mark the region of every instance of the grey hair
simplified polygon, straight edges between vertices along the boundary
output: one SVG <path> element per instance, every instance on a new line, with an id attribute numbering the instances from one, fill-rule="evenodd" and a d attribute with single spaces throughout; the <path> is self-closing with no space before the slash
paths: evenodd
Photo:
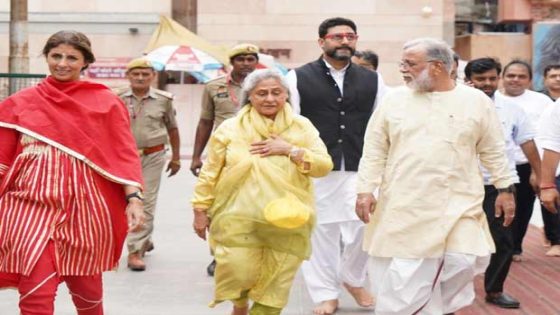
<path id="1" fill-rule="evenodd" d="M 250 73 L 244 80 L 240 94 L 240 104 L 243 105 L 247 104 L 249 102 L 248 98 L 251 91 L 262 81 L 268 79 L 273 79 L 277 80 L 286 91 L 289 97 L 289 86 L 288 82 L 285 77 L 281 73 L 276 70 L 270 69 L 259 69 Z"/>
<path id="2" fill-rule="evenodd" d="M 433 38 L 419 38 L 408 41 L 404 44 L 403 49 L 406 50 L 417 47 L 425 50 L 428 60 L 434 60 L 441 61 L 444 65 L 448 73 L 452 71 L 454 62 L 453 55 L 454 57 L 454 52 L 447 43 L 441 40 Z"/>

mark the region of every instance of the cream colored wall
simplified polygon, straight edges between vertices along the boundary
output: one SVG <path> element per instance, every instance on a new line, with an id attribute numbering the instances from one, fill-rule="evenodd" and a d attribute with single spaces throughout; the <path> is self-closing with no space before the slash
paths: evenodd
<path id="1" fill-rule="evenodd" d="M 357 49 L 372 49 L 380 55 L 380 70 L 388 83 L 393 85 L 401 83 L 397 65 L 402 45 L 408 39 L 425 36 L 449 39 L 449 15 L 450 0 L 263 0 L 200 0 L 198 4 L 198 34 L 212 42 L 228 46 L 241 42 L 253 42 L 265 49 L 291 49 L 291 57 L 280 57 L 279 61 L 290 67 L 295 67 L 317 58 L 321 52 L 317 44 L 317 26 L 327 17 L 340 16 L 351 18 L 357 23 L 360 36 Z M 28 0 L 30 16 L 30 51 L 32 73 L 45 71 L 41 58 L 37 58 L 42 44 L 47 37 L 56 30 L 70 28 L 82 31 L 91 36 L 96 54 L 101 57 L 122 56 L 139 56 L 157 23 L 158 14 L 171 15 L 171 0 L 102 0 L 80 1 L 54 0 Z M 9 1 L 0 1 L 0 40 L 8 43 L 7 25 L 8 21 Z M 7 71 L 8 45 L 0 45 L 0 71 Z M 138 35 L 128 34 L 128 27 L 136 27 L 141 30 Z M 431 14 L 423 14 L 423 7 L 431 7 Z"/>
<path id="2" fill-rule="evenodd" d="M 317 58 L 322 53 L 317 44 L 317 27 L 327 17 L 342 16 L 352 19 L 357 23 L 359 36 L 358 49 L 372 49 L 380 55 L 381 63 L 380 69 L 386 82 L 391 85 L 401 84 L 397 64 L 400 58 L 402 44 L 407 40 L 417 37 L 426 36 L 449 39 L 449 25 L 453 15 L 452 0 L 228 0 L 199 0 L 198 5 L 198 34 L 212 42 L 228 46 L 241 42 L 253 42 L 265 49 L 291 49 L 291 58 L 281 57 L 280 61 L 288 67 L 296 67 Z M 29 48 L 31 72 L 45 73 L 47 69 L 40 54 L 41 49 L 48 36 L 57 30 L 70 28 L 84 32 L 91 38 L 96 57 L 134 57 L 141 53 L 157 24 L 157 16 L 161 14 L 169 16 L 171 12 L 171 0 L 29 0 L 30 24 Z M 182 155 L 190 155 L 199 116 L 202 85 L 168 85 L 167 90 L 174 93 L 182 141 Z M 0 42 L 8 43 L 9 1 L 0 1 Z M 7 71 L 9 45 L 0 45 L 0 72 Z M 139 34 L 133 35 L 128 32 L 129 27 L 139 27 Z M 422 9 L 428 5 L 433 11 L 429 14 L 423 14 Z M 118 84 L 127 83 L 119 80 Z"/>
<path id="3" fill-rule="evenodd" d="M 321 51 L 317 44 L 317 27 L 326 18 L 337 16 L 348 17 L 356 22 L 360 36 L 357 49 L 372 49 L 379 54 L 381 62 L 380 71 L 388 83 L 393 85 L 401 83 L 397 64 L 400 59 L 401 45 L 408 39 L 426 36 L 444 38 L 444 22 L 446 21 L 445 0 L 358 0 L 350 1 L 328 0 L 240 0 L 233 1 L 212 0 L 199 1 L 198 33 L 210 41 L 228 46 L 241 42 L 252 42 L 265 49 L 291 49 L 291 58 L 281 57 L 280 61 L 289 67 L 295 67 L 315 59 L 320 55 Z M 422 9 L 427 6 L 431 7 L 431 14 L 422 15 Z"/>
<path id="4" fill-rule="evenodd" d="M 90 34 L 85 31 L 92 43 L 94 55 L 98 57 L 111 57 L 134 56 L 140 56 L 142 51 L 145 47 L 150 37 L 148 34 L 132 36 L 128 34 L 119 35 L 99 34 Z M 48 38 L 52 34 L 39 34 L 35 33 L 29 35 L 29 47 L 30 73 L 46 73 L 48 69 L 41 53 L 43 46 Z M 6 45 L 0 45 L 0 72 L 7 72 L 8 64 L 9 47 Z M 0 34 L 0 42 L 8 43 L 9 39 L 8 34 Z"/>
<path id="5" fill-rule="evenodd" d="M 532 53 L 531 36 L 523 33 L 481 33 L 479 34 L 461 36 L 457 37 L 455 41 L 456 50 L 463 60 L 468 60 L 485 57 L 498 58 L 503 65 L 514 59 L 532 60 Z"/>
<path id="6" fill-rule="evenodd" d="M 164 14 L 171 12 L 171 0 L 76 0 L 72 1 L 66 0 L 28 0 L 28 12 L 109 12 L 113 13 L 118 12 L 147 12 L 149 13 L 156 12 Z M 9 11 L 10 5 L 10 0 L 4 0 L 0 2 L 0 11 Z"/>
<path id="7" fill-rule="evenodd" d="M 74 1 L 62 0 L 28 0 L 28 20 L 30 72 L 35 73 L 45 73 L 47 69 L 41 54 L 42 47 L 49 36 L 57 31 L 64 29 L 70 29 L 83 32 L 91 39 L 94 52 L 97 57 L 136 57 L 141 55 L 159 21 L 159 15 L 171 15 L 171 0 L 78 0 Z M 0 42 L 7 44 L 0 46 L 0 72 L 7 72 L 8 68 L 9 42 L 9 19 L 10 1 L 0 1 Z M 130 28 L 135 28 L 139 31 L 135 35 L 129 31 Z"/>

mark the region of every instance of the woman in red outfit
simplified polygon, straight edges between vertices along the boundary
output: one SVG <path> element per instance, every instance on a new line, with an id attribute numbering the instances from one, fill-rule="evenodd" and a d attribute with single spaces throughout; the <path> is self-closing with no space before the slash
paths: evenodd
<path id="1" fill-rule="evenodd" d="M 141 190 L 142 184 L 140 163 L 130 130 L 128 113 L 121 101 L 106 86 L 80 80 L 80 72 L 95 60 L 89 39 L 82 33 L 71 31 L 62 31 L 50 36 L 43 50 L 51 75 L 35 87 L 23 90 L 0 103 L 0 287 L 16 287 L 20 294 L 19 306 L 22 315 L 53 315 L 55 292 L 60 282 L 66 282 L 79 315 L 102 315 L 102 272 L 113 269 L 117 266 L 127 231 L 141 228 L 144 220 Z"/>

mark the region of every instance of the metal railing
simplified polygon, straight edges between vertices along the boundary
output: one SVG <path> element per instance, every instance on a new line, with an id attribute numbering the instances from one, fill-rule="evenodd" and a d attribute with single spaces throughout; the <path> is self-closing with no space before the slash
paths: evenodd
<path id="1" fill-rule="evenodd" d="M 10 95 L 24 88 L 33 86 L 43 80 L 47 76 L 43 74 L 33 74 L 11 73 L 0 73 L 0 101 L 6 98 Z"/>

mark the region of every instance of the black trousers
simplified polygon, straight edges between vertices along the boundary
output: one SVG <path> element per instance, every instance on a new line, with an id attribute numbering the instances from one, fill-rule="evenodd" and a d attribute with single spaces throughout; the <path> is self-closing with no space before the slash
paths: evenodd
<path id="1" fill-rule="evenodd" d="M 531 172 L 530 163 L 517 165 L 517 170 L 520 180 L 520 184 L 515 184 L 516 188 L 516 216 L 513 225 L 514 254 L 522 254 L 522 243 L 527 231 L 530 220 L 533 212 L 533 208 L 536 197 L 535 193 L 530 185 L 529 180 Z"/>
<path id="2" fill-rule="evenodd" d="M 490 263 L 485 273 L 485 291 L 488 293 L 498 293 L 503 292 L 503 287 L 511 266 L 513 251 L 513 237 L 511 225 L 507 227 L 502 226 L 504 221 L 503 216 L 499 218 L 495 218 L 495 203 L 498 193 L 494 186 L 488 184 L 485 188 L 485 195 L 483 203 L 483 208 L 486 214 L 491 232 L 496 248 L 496 252 L 491 255 Z"/>
<path id="3" fill-rule="evenodd" d="M 551 213 L 542 206 L 541 205 L 542 212 L 542 216 L 544 225 L 544 229 L 546 238 L 550 241 L 552 245 L 560 245 L 560 212 L 555 214 Z M 556 184 L 559 189 L 560 187 L 560 176 L 556 178 Z"/>

